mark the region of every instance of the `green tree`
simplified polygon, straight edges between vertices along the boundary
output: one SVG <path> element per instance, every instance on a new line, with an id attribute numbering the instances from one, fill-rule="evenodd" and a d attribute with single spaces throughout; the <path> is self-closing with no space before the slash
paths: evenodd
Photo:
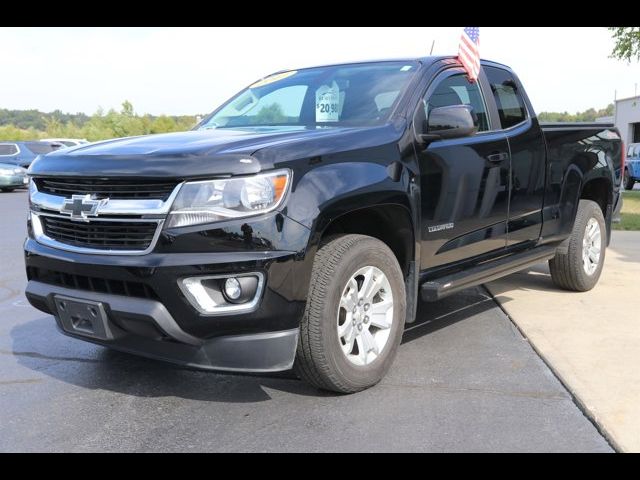
<path id="1" fill-rule="evenodd" d="M 81 113 L 74 114 L 64 113 L 59 110 L 48 113 L 41 112 L 37 110 L 14 110 L 0 109 L 0 140 L 33 140 L 48 137 L 85 138 L 90 141 L 95 141 L 119 137 L 190 130 L 196 123 L 196 116 L 167 116 L 137 115 L 131 102 L 124 100 L 119 111 L 111 109 L 106 113 L 101 107 L 91 116 Z M 273 111 L 269 114 L 272 121 L 277 121 L 278 113 Z"/>
<path id="2" fill-rule="evenodd" d="M 168 117 L 163 115 L 154 119 L 150 126 L 150 133 L 155 133 L 172 132 L 177 131 L 177 125 L 176 121 L 172 117 Z"/>
<path id="3" fill-rule="evenodd" d="M 611 56 L 620 60 L 625 60 L 629 62 L 633 59 L 640 60 L 640 27 L 609 27 L 610 30 L 615 41 L 615 45 Z"/>
<path id="4" fill-rule="evenodd" d="M 567 112 L 540 112 L 538 115 L 538 119 L 543 122 L 592 122 L 596 120 L 596 118 L 608 116 L 612 116 L 614 111 L 614 106 L 611 102 L 606 108 L 597 110 L 591 108 L 583 112 L 578 112 L 575 114 L 570 114 Z"/>
<path id="5" fill-rule="evenodd" d="M 134 116 L 134 111 L 132 103 L 127 100 L 125 100 L 122 104 L 122 108 L 121 113 L 123 116 L 132 117 Z"/>
<path id="6" fill-rule="evenodd" d="M 43 132 L 38 131 L 33 128 L 24 129 L 17 127 L 13 125 L 0 125 L 0 141 L 12 140 L 17 141 L 21 141 L 36 140 L 43 137 Z"/>

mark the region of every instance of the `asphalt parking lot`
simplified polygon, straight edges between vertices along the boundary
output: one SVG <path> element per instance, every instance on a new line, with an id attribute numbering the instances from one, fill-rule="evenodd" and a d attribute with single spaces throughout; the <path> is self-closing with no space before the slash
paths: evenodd
<path id="1" fill-rule="evenodd" d="M 571 397 L 483 288 L 471 289 L 436 304 L 421 305 L 418 323 L 408 327 L 394 367 L 381 384 L 364 392 L 346 397 L 320 392 L 289 376 L 245 376 L 196 371 L 113 351 L 66 337 L 57 332 L 53 319 L 30 307 L 22 295 L 25 282 L 21 246 L 25 233 L 27 192 L 0 193 L 0 421 L 0 451 L 505 451 L 611 451 L 610 446 L 578 408 Z"/>

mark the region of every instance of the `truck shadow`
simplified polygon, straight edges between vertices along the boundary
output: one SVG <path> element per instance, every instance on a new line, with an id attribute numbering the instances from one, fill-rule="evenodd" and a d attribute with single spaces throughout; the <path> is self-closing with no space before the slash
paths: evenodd
<path id="1" fill-rule="evenodd" d="M 484 288 L 471 288 L 436 302 L 431 303 L 419 302 L 415 322 L 405 326 L 402 342 L 404 344 L 415 341 L 426 335 L 482 313 L 498 307 L 495 302 Z"/>
<path id="2" fill-rule="evenodd" d="M 557 292 L 558 288 L 553 284 L 547 263 L 541 263 L 528 268 L 524 270 L 507 276 L 490 283 L 489 288 L 495 299 L 504 304 L 512 299 L 505 295 L 514 290 L 520 290 L 546 292 Z"/>
<path id="3" fill-rule="evenodd" d="M 269 401 L 278 391 L 302 396 L 321 397 L 333 397 L 338 395 L 316 389 L 297 379 L 292 371 L 266 375 L 223 373 L 191 369 L 108 349 L 64 336 L 58 331 L 52 318 L 45 316 L 19 325 L 11 329 L 12 351 L 0 351 L 0 358 L 5 355 L 14 357 L 20 365 L 38 373 L 62 382 L 90 390 L 106 390 L 135 397 L 175 397 L 198 401 L 217 402 L 249 403 Z M 406 327 L 402 344 L 414 342 L 432 332 L 448 327 L 497 306 L 484 289 L 475 288 L 467 290 L 436 303 L 420 304 L 418 311 L 418 320 Z M 400 346 L 399 357 L 403 353 Z"/>

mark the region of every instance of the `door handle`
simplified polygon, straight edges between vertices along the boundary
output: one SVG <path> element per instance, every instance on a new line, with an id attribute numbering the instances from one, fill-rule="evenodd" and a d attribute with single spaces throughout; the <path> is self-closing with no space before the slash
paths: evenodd
<path id="1" fill-rule="evenodd" d="M 493 163 L 498 163 L 509 159 L 509 154 L 506 152 L 494 152 L 494 153 L 487 155 L 486 158 L 489 161 Z"/>

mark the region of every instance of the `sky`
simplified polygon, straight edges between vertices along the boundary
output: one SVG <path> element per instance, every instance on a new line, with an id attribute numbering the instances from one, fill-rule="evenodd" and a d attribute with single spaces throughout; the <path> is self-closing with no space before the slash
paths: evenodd
<path id="1" fill-rule="evenodd" d="M 235 93 L 254 81 L 275 71 L 343 61 L 426 56 L 435 40 L 433 54 L 456 55 L 461 27 L 346 27 L 318 28 L 254 27 L 162 28 L 62 27 L 13 28 L 1 27 L 0 43 L 3 47 L 0 74 L 0 108 L 92 113 L 99 109 L 119 108 L 123 100 L 130 100 L 138 113 L 178 115 L 208 113 Z M 536 111 L 581 111 L 591 107 L 603 108 L 615 98 L 632 97 L 640 80 L 640 62 L 627 63 L 609 58 L 613 45 L 609 31 L 603 27 L 480 27 L 480 56 L 509 65 L 516 71 L 524 85 Z"/>

